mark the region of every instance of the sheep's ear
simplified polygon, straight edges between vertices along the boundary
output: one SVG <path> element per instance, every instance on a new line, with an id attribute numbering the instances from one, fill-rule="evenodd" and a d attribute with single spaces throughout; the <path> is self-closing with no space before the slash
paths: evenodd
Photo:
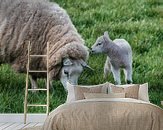
<path id="1" fill-rule="evenodd" d="M 82 66 L 86 68 L 88 68 L 94 71 L 94 69 L 89 66 L 85 61 L 81 60 L 79 61 Z"/>
<path id="2" fill-rule="evenodd" d="M 104 36 L 103 36 L 105 41 L 109 41 L 110 37 L 109 36 L 108 31 L 106 31 L 104 32 Z"/>
<path id="3" fill-rule="evenodd" d="M 65 66 L 69 66 L 73 64 L 69 58 L 65 58 L 63 61 L 63 65 Z"/>

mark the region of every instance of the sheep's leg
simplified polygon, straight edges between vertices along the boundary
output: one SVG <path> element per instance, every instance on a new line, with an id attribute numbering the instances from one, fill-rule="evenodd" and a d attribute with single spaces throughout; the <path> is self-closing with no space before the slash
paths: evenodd
<path id="1" fill-rule="evenodd" d="M 29 77 L 31 84 L 31 88 L 33 89 L 37 89 L 38 88 L 37 81 L 36 80 L 38 79 L 36 79 L 31 76 L 29 76 Z"/>
<path id="2" fill-rule="evenodd" d="M 111 66 L 109 57 L 108 56 L 105 62 L 104 69 L 104 79 L 107 79 L 108 77 L 108 73 L 109 73 L 111 68 L 109 67 Z"/>
<path id="3" fill-rule="evenodd" d="M 53 88 L 53 82 L 54 81 L 50 80 L 50 88 Z"/>
<path id="4" fill-rule="evenodd" d="M 116 84 L 121 84 L 120 75 L 120 68 L 114 68 L 112 65 L 111 68 L 113 75 L 115 83 Z"/>
<path id="5" fill-rule="evenodd" d="M 53 91 L 51 92 L 55 92 L 53 85 L 53 80 L 50 80 L 50 89 Z"/>
<path id="6" fill-rule="evenodd" d="M 131 66 L 127 68 L 126 69 L 126 74 L 127 72 L 126 77 L 126 82 L 127 84 L 131 84 L 132 82 L 132 66 Z"/>
<path id="7" fill-rule="evenodd" d="M 52 81 L 53 82 L 54 81 L 50 80 L 49 81 L 49 89 L 53 89 L 54 91 L 53 87 Z M 47 80 L 45 80 L 45 86 L 47 86 Z"/>

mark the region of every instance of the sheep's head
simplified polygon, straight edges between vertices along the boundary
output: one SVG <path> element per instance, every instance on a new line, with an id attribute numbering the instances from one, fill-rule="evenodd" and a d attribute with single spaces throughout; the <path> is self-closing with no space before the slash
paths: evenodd
<path id="1" fill-rule="evenodd" d="M 104 52 L 107 45 L 110 41 L 110 39 L 107 31 L 103 33 L 105 34 L 97 38 L 96 42 L 94 44 L 91 48 L 91 51 L 94 53 L 100 53 Z"/>
<path id="2" fill-rule="evenodd" d="M 63 67 L 61 69 L 60 74 L 60 78 L 61 82 L 63 85 L 65 89 L 67 89 L 66 86 L 67 81 L 68 81 L 73 84 L 76 85 L 78 84 L 78 79 L 81 74 L 83 70 L 84 67 L 92 69 L 90 68 L 92 67 L 90 67 L 82 60 L 75 60 L 68 58 L 67 58 L 63 60 Z"/>

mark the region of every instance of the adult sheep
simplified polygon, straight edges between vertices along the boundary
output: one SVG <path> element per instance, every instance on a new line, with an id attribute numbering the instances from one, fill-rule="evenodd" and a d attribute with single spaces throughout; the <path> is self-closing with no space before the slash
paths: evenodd
<path id="1" fill-rule="evenodd" d="M 106 77 L 108 73 L 110 70 L 111 69 L 114 79 L 116 84 L 121 84 L 120 75 L 120 68 L 122 68 L 124 69 L 125 79 L 127 83 L 132 83 L 132 51 L 131 47 L 128 42 L 124 39 L 116 39 L 112 41 L 109 36 L 108 33 L 109 32 L 104 32 L 104 35 L 99 37 L 96 41 L 94 45 L 92 47 L 92 52 L 97 53 L 103 53 L 107 54 L 107 57 L 104 68 L 104 76 Z"/>
<path id="2" fill-rule="evenodd" d="M 48 41 L 50 43 L 49 58 L 49 62 L 50 80 L 56 79 L 60 79 L 64 87 L 66 88 L 66 83 L 69 79 L 73 84 L 77 84 L 78 78 L 83 70 L 83 67 L 87 67 L 87 64 L 85 62 L 88 58 L 88 48 L 84 45 L 84 41 L 78 33 L 65 10 L 61 8 L 58 4 L 49 2 L 44 0 L 0 0 L 0 64 L 5 63 L 11 64 L 12 68 L 18 72 L 22 73 L 26 73 L 27 55 L 27 51 L 28 41 L 31 41 L 31 54 L 46 54 L 46 45 Z M 30 69 L 35 70 L 46 69 L 46 59 L 40 58 L 32 58 L 30 64 L 31 64 Z M 46 77 L 46 74 L 40 73 L 31 73 L 31 80 L 33 89 L 37 87 L 36 79 Z"/>

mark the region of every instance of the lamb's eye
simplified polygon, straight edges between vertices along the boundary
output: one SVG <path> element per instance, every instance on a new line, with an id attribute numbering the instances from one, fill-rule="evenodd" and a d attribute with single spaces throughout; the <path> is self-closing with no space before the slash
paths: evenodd
<path id="1" fill-rule="evenodd" d="M 98 46 L 102 44 L 100 41 L 97 45 Z"/>

